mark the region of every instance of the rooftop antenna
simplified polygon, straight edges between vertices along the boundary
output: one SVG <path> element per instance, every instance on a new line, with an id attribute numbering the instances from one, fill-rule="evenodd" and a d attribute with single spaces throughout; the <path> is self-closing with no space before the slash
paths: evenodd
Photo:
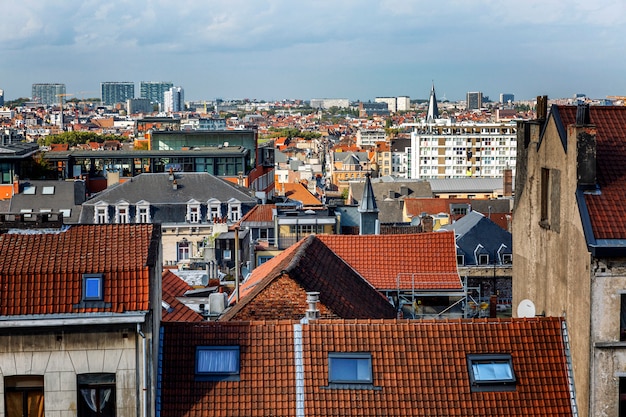
<path id="1" fill-rule="evenodd" d="M 518 305 L 517 310 L 517 316 L 520 318 L 530 318 L 535 317 L 536 313 L 536 309 L 534 304 L 531 300 L 527 299 L 523 299 Z"/>

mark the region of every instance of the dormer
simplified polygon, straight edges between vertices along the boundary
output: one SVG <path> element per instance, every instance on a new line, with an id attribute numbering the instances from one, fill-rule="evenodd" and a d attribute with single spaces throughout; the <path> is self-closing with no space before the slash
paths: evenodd
<path id="1" fill-rule="evenodd" d="M 94 205 L 94 224 L 109 224 L 109 206 L 107 202 L 103 201 L 100 201 Z"/>
<path id="2" fill-rule="evenodd" d="M 190 223 L 200 223 L 201 217 L 201 212 L 200 210 L 201 206 L 200 202 L 194 199 L 192 199 L 187 202 L 186 221 Z"/>
<path id="3" fill-rule="evenodd" d="M 136 223 L 151 223 L 150 203 L 144 200 L 140 200 L 142 201 L 137 202 L 135 206 L 136 211 L 135 220 Z"/>
<path id="4" fill-rule="evenodd" d="M 220 219 L 222 217 L 221 206 L 221 202 L 214 198 L 212 198 L 207 201 L 207 220 L 210 222 L 214 222 L 216 219 Z"/>
<path id="5" fill-rule="evenodd" d="M 241 218 L 241 202 L 234 198 L 232 198 L 227 201 L 228 207 L 228 217 L 229 221 L 236 222 Z"/>
<path id="6" fill-rule="evenodd" d="M 121 224 L 125 224 L 130 222 L 130 206 L 127 200 L 121 200 L 116 203 L 115 208 L 115 223 Z"/>

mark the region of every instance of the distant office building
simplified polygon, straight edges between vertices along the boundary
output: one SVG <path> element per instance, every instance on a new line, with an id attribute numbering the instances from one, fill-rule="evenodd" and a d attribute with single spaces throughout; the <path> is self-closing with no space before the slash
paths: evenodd
<path id="1" fill-rule="evenodd" d="M 375 146 L 377 142 L 386 142 L 386 133 L 384 129 L 359 129 L 356 134 L 356 142 L 357 146 L 364 147 Z"/>
<path id="2" fill-rule="evenodd" d="M 141 81 L 140 86 L 140 98 L 147 99 L 152 103 L 157 103 L 161 106 L 165 105 L 164 104 L 164 96 L 166 91 L 173 87 L 173 82 L 153 82 Z"/>
<path id="3" fill-rule="evenodd" d="M 153 105 L 148 98 L 140 98 L 138 99 L 127 99 L 126 103 L 127 114 L 151 113 L 153 112 Z"/>
<path id="4" fill-rule="evenodd" d="M 479 109 L 482 107 L 483 97 L 482 92 L 468 92 L 466 96 L 466 109 L 468 110 L 472 110 Z"/>
<path id="5" fill-rule="evenodd" d="M 390 114 L 390 112 L 387 103 L 383 103 L 369 102 L 368 103 L 360 102 L 359 105 L 359 117 L 366 117 L 375 115 L 382 116 L 386 116 Z"/>
<path id="6" fill-rule="evenodd" d="M 189 119 L 181 123 L 180 130 L 187 131 L 194 130 L 203 131 L 207 131 L 226 130 L 227 126 L 226 124 L 226 120 L 222 118 L 215 119 L 211 118 L 200 118 L 198 119 Z"/>
<path id="7" fill-rule="evenodd" d="M 409 111 L 411 108 L 410 97 L 408 96 L 400 96 L 398 97 L 397 98 L 397 110 L 398 112 L 405 111 Z"/>
<path id="8" fill-rule="evenodd" d="M 38 83 L 36 84 L 32 84 L 32 97 L 33 101 L 38 102 L 44 105 L 53 105 L 58 103 L 62 96 L 66 94 L 66 88 L 65 84 L 53 83 Z"/>
<path id="9" fill-rule="evenodd" d="M 374 99 L 375 103 L 386 103 L 389 111 L 393 113 L 397 112 L 397 98 L 395 97 L 377 97 Z"/>
<path id="10" fill-rule="evenodd" d="M 500 96 L 500 103 L 505 104 L 513 103 L 514 101 L 514 94 L 506 93 L 501 93 Z"/>
<path id="11" fill-rule="evenodd" d="M 164 111 L 167 113 L 175 112 L 179 112 L 184 110 L 184 89 L 181 87 L 173 87 L 164 93 Z"/>
<path id="12" fill-rule="evenodd" d="M 345 108 L 349 108 L 350 104 L 348 99 L 332 99 L 325 98 L 321 99 L 310 99 L 310 106 L 317 109 L 321 108 L 322 109 L 328 109 L 332 107 Z"/>
<path id="13" fill-rule="evenodd" d="M 4 106 L 4 92 L 1 88 L 0 91 L 0 106 Z"/>
<path id="14" fill-rule="evenodd" d="M 101 96 L 102 104 L 107 105 L 113 105 L 117 103 L 125 103 L 129 99 L 135 98 L 134 89 L 134 82 L 101 82 Z"/>

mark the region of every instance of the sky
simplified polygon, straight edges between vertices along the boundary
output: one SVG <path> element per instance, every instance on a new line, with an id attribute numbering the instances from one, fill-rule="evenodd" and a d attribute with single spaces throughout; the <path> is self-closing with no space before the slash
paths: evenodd
<path id="1" fill-rule="evenodd" d="M 573 97 L 578 92 L 597 99 L 610 95 L 626 95 L 626 2 L 622 0 L 294 0 L 133 0 L 83 1 L 1 0 L 2 20 L 0 27 L 0 86 L 7 100 L 31 96 L 32 83 L 66 83 L 67 92 L 79 98 L 100 97 L 101 81 L 133 81 L 137 97 L 140 81 L 169 81 L 185 89 L 185 100 L 244 99 L 271 100 L 325 98 L 345 98 L 364 101 L 384 96 L 408 96 L 414 99 L 427 98 L 434 82 L 438 99 L 463 100 L 467 91 L 479 91 L 497 101 L 500 93 L 512 93 L 518 101 L 546 94 L 551 98 Z"/>

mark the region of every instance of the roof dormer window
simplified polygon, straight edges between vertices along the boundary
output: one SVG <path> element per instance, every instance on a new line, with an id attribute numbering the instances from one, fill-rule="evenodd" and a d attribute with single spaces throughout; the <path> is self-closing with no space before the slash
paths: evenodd
<path id="1" fill-rule="evenodd" d="M 235 199 L 231 199 L 228 203 L 228 219 L 233 222 L 236 222 L 240 220 L 241 216 L 241 202 Z"/>
<path id="2" fill-rule="evenodd" d="M 120 202 L 116 205 L 115 210 L 115 219 L 116 223 L 124 224 L 129 223 L 129 204 L 126 202 Z"/>
<path id="3" fill-rule="evenodd" d="M 208 210 L 207 217 L 209 221 L 214 222 L 222 217 L 221 208 L 221 203 L 219 200 L 215 199 L 210 199 L 207 203 Z"/>
<path id="4" fill-rule="evenodd" d="M 136 212 L 135 221 L 138 223 L 151 223 L 150 207 L 149 203 L 145 201 L 141 201 L 136 204 Z"/>
<path id="5" fill-rule="evenodd" d="M 201 218 L 200 211 L 200 204 L 198 201 L 194 200 L 189 200 L 191 201 L 187 202 L 187 206 L 186 221 L 190 223 L 199 223 Z"/>
<path id="6" fill-rule="evenodd" d="M 94 209 L 94 223 L 99 224 L 108 224 L 109 222 L 108 204 L 107 204 L 103 202 L 100 204 L 95 206 Z"/>

